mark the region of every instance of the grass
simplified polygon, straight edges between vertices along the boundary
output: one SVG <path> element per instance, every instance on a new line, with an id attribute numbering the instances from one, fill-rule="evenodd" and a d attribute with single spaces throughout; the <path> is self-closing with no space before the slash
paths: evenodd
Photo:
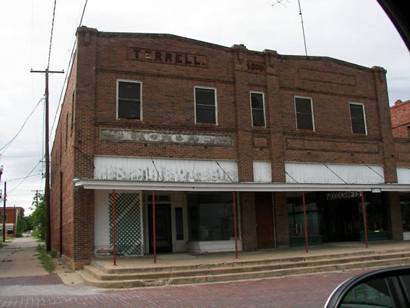
<path id="1" fill-rule="evenodd" d="M 36 254 L 40 262 L 45 270 L 50 273 L 54 271 L 55 267 L 52 257 L 46 250 L 44 246 L 44 245 L 39 244 L 37 247 L 37 254 Z"/>

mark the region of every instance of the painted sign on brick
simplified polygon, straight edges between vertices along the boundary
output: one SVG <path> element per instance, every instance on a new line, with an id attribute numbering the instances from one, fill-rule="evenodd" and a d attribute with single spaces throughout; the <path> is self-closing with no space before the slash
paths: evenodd
<path id="1" fill-rule="evenodd" d="M 228 147 L 233 145 L 233 140 L 231 136 L 227 135 L 190 134 L 167 132 L 147 131 L 123 129 L 100 128 L 100 139 L 104 141 L 119 142 L 155 143 L 181 144 L 207 146 L 223 146 Z"/>

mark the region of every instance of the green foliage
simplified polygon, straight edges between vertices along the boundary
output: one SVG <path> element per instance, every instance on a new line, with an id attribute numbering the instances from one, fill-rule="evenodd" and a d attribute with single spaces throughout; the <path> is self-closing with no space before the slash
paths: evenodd
<path id="1" fill-rule="evenodd" d="M 46 209 L 43 194 L 38 193 L 34 198 L 32 204 L 34 210 L 30 216 L 29 215 L 29 219 L 33 232 L 33 236 L 41 240 L 45 240 L 47 226 L 46 225 L 47 221 L 46 220 Z"/>
<path id="2" fill-rule="evenodd" d="M 23 222 L 22 219 L 18 218 L 17 220 L 16 229 L 16 237 L 22 237 Z"/>
<path id="3" fill-rule="evenodd" d="M 32 230 L 31 217 L 29 216 L 25 216 L 17 219 L 16 233 L 16 237 L 21 237 L 23 232 L 28 232 L 26 231 Z"/>
<path id="4" fill-rule="evenodd" d="M 47 252 L 44 246 L 45 245 L 39 244 L 37 247 L 37 254 L 36 254 L 40 262 L 43 266 L 44 269 L 49 273 L 54 271 L 55 267 L 54 263 L 51 257 Z"/>
<path id="5" fill-rule="evenodd" d="M 52 258 L 56 258 L 57 256 L 57 251 L 53 250 L 52 249 L 49 253 L 49 254 Z"/>

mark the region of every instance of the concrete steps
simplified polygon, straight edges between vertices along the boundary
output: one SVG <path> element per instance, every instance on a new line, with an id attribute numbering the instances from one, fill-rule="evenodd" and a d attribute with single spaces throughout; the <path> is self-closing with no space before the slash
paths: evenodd
<path id="1" fill-rule="evenodd" d="M 393 265 L 410 264 L 410 249 L 398 249 L 387 251 L 362 251 L 346 253 L 304 256 L 281 258 L 269 258 L 254 260 L 219 262 L 204 264 L 180 265 L 171 266 L 151 265 L 143 268 L 133 267 L 106 267 L 102 262 L 96 261 L 84 268 L 80 273 L 86 283 L 94 286 L 106 288 L 118 288 L 141 287 L 185 284 L 221 282 L 274 277 L 323 272 L 336 271 Z"/>

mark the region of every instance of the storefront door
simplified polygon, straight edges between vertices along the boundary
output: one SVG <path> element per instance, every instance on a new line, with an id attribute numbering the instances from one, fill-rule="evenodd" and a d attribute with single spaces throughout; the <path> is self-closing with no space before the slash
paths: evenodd
<path id="1" fill-rule="evenodd" d="M 156 210 L 156 248 L 157 252 L 172 252 L 172 240 L 171 217 L 171 204 L 170 203 L 166 204 L 155 204 Z M 150 248 L 150 253 L 154 252 L 153 251 L 152 246 L 153 241 L 152 238 L 152 205 L 148 203 L 148 208 L 150 243 L 151 243 Z"/>
<path id="2" fill-rule="evenodd" d="M 259 193 L 255 193 L 255 204 L 256 216 L 257 230 L 258 244 L 258 248 L 270 248 L 274 247 L 273 224 L 272 193 L 261 193 L 257 192 Z"/>

